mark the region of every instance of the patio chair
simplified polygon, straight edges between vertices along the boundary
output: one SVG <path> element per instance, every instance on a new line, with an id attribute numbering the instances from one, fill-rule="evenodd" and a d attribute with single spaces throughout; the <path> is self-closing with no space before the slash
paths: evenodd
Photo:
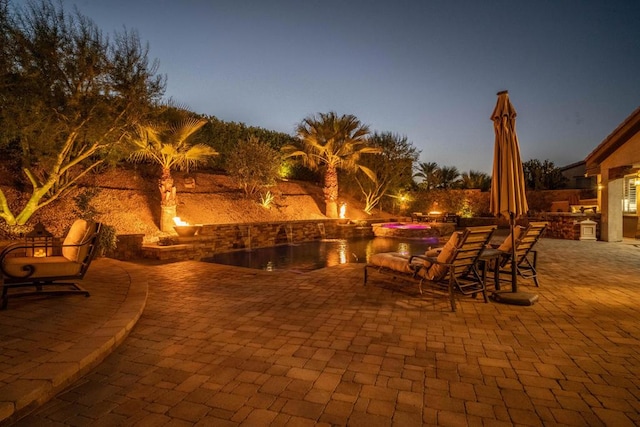
<path id="1" fill-rule="evenodd" d="M 547 226 L 548 222 L 530 222 L 526 227 L 516 227 L 514 230 L 516 252 L 516 271 L 518 275 L 525 279 L 533 279 L 535 286 L 539 288 L 539 282 L 537 274 L 537 252 L 534 248 Z M 500 251 L 498 274 L 508 274 L 511 278 L 511 258 L 512 254 L 511 237 L 510 233 L 501 245 L 494 247 Z"/>
<path id="2" fill-rule="evenodd" d="M 89 292 L 74 282 L 64 282 L 68 280 L 79 280 L 84 277 L 95 254 L 97 240 L 101 227 L 101 223 L 91 223 L 84 220 L 76 220 L 73 224 L 61 245 L 53 247 L 53 256 L 36 257 L 27 255 L 42 246 L 24 243 L 17 243 L 7 246 L 0 254 L 0 271 L 3 282 L 0 304 L 0 309 L 6 309 L 9 297 L 20 297 L 36 295 L 79 294 L 89 297 Z M 30 291 L 8 292 L 13 288 L 36 288 Z"/>
<path id="3" fill-rule="evenodd" d="M 421 222 L 424 220 L 424 216 L 422 212 L 412 212 L 411 216 L 412 220 L 412 222 Z"/>
<path id="4" fill-rule="evenodd" d="M 424 255 L 414 255 L 406 258 L 396 253 L 374 254 L 364 268 L 364 282 L 366 286 L 370 270 L 417 284 L 421 295 L 423 292 L 423 284 L 428 284 L 438 290 L 444 290 L 448 293 L 452 311 L 456 311 L 455 293 L 475 296 L 481 292 L 485 302 L 488 302 L 484 280 L 477 267 L 478 260 L 482 252 L 488 244 L 496 227 L 492 226 L 484 227 L 470 227 L 461 232 L 454 232 L 449 240 L 438 253 L 428 252 Z"/>

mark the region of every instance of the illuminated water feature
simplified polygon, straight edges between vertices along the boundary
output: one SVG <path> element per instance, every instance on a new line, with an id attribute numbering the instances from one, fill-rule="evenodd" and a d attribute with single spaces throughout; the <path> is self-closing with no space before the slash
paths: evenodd
<path id="1" fill-rule="evenodd" d="M 380 226 L 384 228 L 396 229 L 400 229 L 419 230 L 431 229 L 431 226 L 427 224 L 398 222 L 393 223 L 382 223 Z"/>
<path id="2" fill-rule="evenodd" d="M 373 234 L 377 237 L 390 237 L 402 239 L 427 238 L 432 238 L 451 233 L 455 228 L 453 224 L 435 223 L 428 224 L 422 223 L 394 222 L 392 223 L 377 223 L 372 225 L 373 229 Z"/>
<path id="3" fill-rule="evenodd" d="M 270 271 L 283 270 L 306 271 L 348 263 L 365 263 L 374 253 L 389 252 L 399 252 L 408 255 L 422 253 L 429 248 L 440 245 L 439 239 L 435 237 L 420 239 L 404 239 L 376 237 L 372 239 L 328 239 L 291 245 L 283 245 L 266 248 L 217 254 L 202 261 Z"/>

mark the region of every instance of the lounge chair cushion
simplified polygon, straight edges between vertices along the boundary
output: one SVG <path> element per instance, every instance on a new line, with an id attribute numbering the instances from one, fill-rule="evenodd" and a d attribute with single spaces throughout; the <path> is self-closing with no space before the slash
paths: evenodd
<path id="1" fill-rule="evenodd" d="M 402 273 L 413 273 L 413 267 L 408 263 L 409 258 L 406 256 L 396 252 L 392 252 L 388 253 L 380 253 L 372 255 L 369 261 L 370 264 L 377 266 L 386 268 Z"/>
<path id="2" fill-rule="evenodd" d="M 447 271 L 447 267 L 438 263 L 448 263 L 452 261 L 455 255 L 461 233 L 457 232 L 454 232 L 443 248 L 439 250 L 436 258 L 437 262 L 433 264 L 427 261 L 425 263 L 425 267 L 419 270 L 419 275 L 429 280 L 438 280 L 444 276 Z"/>
<path id="3" fill-rule="evenodd" d="M 512 241 L 511 232 L 507 237 L 497 249 L 504 252 L 511 252 L 512 246 Z M 520 226 L 516 226 L 514 229 L 514 240 L 518 239 L 522 231 L 525 227 Z"/>
<path id="4" fill-rule="evenodd" d="M 7 274 L 17 277 L 27 276 L 28 272 L 22 269 L 25 265 L 34 267 L 35 271 L 29 278 L 59 277 L 64 276 L 72 276 L 78 274 L 82 266 L 80 263 L 70 262 L 65 256 L 53 256 L 49 257 L 6 257 L 4 261 L 3 267 Z"/>
<path id="5" fill-rule="evenodd" d="M 94 230 L 86 220 L 78 219 L 72 225 L 63 243 L 62 254 L 67 260 L 74 262 L 82 262 L 89 249 L 86 245 L 83 247 L 75 246 L 73 245 L 78 245 L 84 241 Z"/>

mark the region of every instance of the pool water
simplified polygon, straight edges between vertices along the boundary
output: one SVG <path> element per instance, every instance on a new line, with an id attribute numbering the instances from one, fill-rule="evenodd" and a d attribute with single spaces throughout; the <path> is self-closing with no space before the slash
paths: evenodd
<path id="1" fill-rule="evenodd" d="M 283 245 L 267 248 L 262 248 L 249 251 L 240 251 L 218 254 L 201 261 L 271 271 L 284 270 L 307 271 L 349 263 L 365 263 L 374 253 L 389 252 L 400 252 L 409 255 L 423 253 L 429 248 L 439 245 L 438 238 L 401 240 L 403 239 L 377 237 L 372 239 L 358 239 L 350 240 L 336 239 L 316 241 L 290 245 Z"/>

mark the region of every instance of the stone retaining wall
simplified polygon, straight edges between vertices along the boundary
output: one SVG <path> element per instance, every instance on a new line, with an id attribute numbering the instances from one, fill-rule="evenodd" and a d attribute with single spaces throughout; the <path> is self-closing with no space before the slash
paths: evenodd
<path id="1" fill-rule="evenodd" d="M 588 215 L 584 214 L 556 213 L 542 213 L 536 215 L 536 218 L 530 218 L 531 221 L 546 221 L 550 223 L 545 231 L 544 237 L 572 240 L 579 240 L 580 236 L 580 224 L 582 221 L 589 220 L 596 222 L 596 238 L 600 240 L 601 222 L 601 218 L 600 214 L 592 214 Z"/>
<path id="2" fill-rule="evenodd" d="M 142 256 L 142 249 L 144 234 L 126 234 L 117 236 L 117 246 L 115 250 L 107 252 L 106 257 L 122 260 L 129 260 L 143 257 Z"/>
<path id="3" fill-rule="evenodd" d="M 216 253 L 259 248 L 285 244 L 306 242 L 326 238 L 374 237 L 370 226 L 357 226 L 353 224 L 341 224 L 339 220 L 320 220 L 318 221 L 306 221 L 244 224 L 208 224 L 203 226 L 199 234 L 193 237 L 172 237 L 174 244 L 161 246 L 156 243 L 142 245 L 143 234 L 119 235 L 117 249 L 107 256 L 121 260 L 127 260 L 139 258 L 146 258 L 166 261 L 171 260 L 195 260 L 211 256 Z M 530 221 L 548 221 L 549 225 L 544 237 L 577 240 L 580 236 L 580 222 L 588 219 L 596 221 L 596 238 L 600 237 L 600 214 L 588 215 L 561 213 L 538 214 L 534 217 L 521 219 L 517 222 L 523 225 Z M 505 219 L 490 218 L 461 218 L 461 228 L 467 227 L 496 224 L 503 229 L 509 226 Z"/>
<path id="4" fill-rule="evenodd" d="M 371 227 L 359 227 L 354 224 L 341 224 L 339 220 L 310 221 L 239 224 L 209 224 L 203 225 L 197 236 L 189 237 L 174 237 L 170 238 L 175 244 L 164 246 L 153 244 L 141 245 L 141 256 L 145 258 L 164 260 L 175 260 L 200 259 L 218 253 L 259 248 L 287 244 L 292 244 L 317 240 L 324 238 L 337 238 L 368 237 L 372 236 Z"/>
<path id="5" fill-rule="evenodd" d="M 553 213 L 539 213 L 534 216 L 518 219 L 517 223 L 520 225 L 525 225 L 530 221 L 545 221 L 550 223 L 544 233 L 544 237 L 572 240 L 579 240 L 580 236 L 580 222 L 587 220 L 596 221 L 596 237 L 600 239 L 600 233 L 601 223 L 600 214 L 583 214 L 561 213 Z M 461 218 L 460 223 L 461 228 L 468 227 L 490 225 L 498 225 L 499 228 L 508 228 L 509 225 L 507 220 L 503 218 L 497 218 L 487 217 L 481 218 Z"/>

